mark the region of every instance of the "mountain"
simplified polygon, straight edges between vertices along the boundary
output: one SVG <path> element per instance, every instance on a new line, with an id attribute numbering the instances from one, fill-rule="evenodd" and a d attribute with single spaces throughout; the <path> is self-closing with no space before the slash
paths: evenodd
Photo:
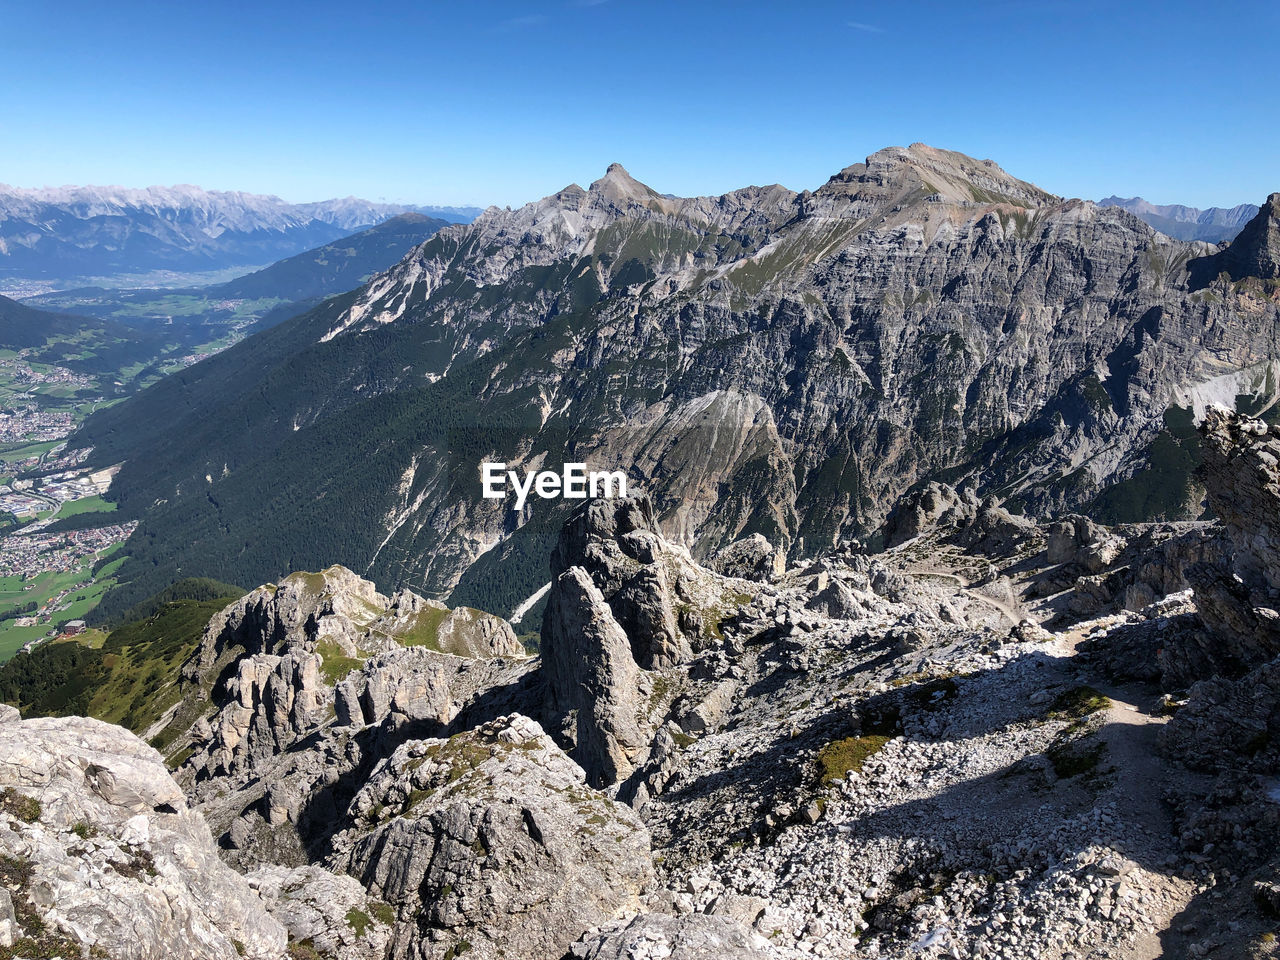
<path id="1" fill-rule="evenodd" d="M 1232 278 L 1237 281 L 1243 281 L 1249 278 L 1260 278 L 1271 281 L 1280 280 L 1280 193 L 1273 193 L 1268 198 L 1261 212 L 1244 227 L 1233 243 L 1220 257 L 1227 265 Z"/>
<path id="2" fill-rule="evenodd" d="M 183 290 L 129 290 L 79 289 L 19 302 L 0 296 L 0 349 L 25 352 L 24 356 L 0 363 L 0 397 L 26 411 L 65 412 L 78 423 L 97 401 L 127 395 L 192 361 L 192 356 L 220 349 L 253 329 L 268 326 L 309 309 L 326 296 L 349 289 L 397 262 L 404 254 L 447 223 L 411 212 L 226 284 Z M 34 362 L 88 378 L 70 392 L 63 383 L 34 387 L 46 373 L 33 374 L 28 366 Z"/>
<path id="3" fill-rule="evenodd" d="M 430 217 L 444 220 L 450 223 L 468 223 L 474 220 L 479 214 L 483 212 L 483 208 L 475 206 L 442 206 L 429 205 L 414 207 L 417 212 Z"/>
<path id="4" fill-rule="evenodd" d="M 760 532 L 794 558 L 816 555 L 847 538 L 871 536 L 901 496 L 934 479 L 971 487 L 1037 517 L 1087 505 L 1112 521 L 1195 516 L 1200 510 L 1192 426 L 1211 400 L 1270 412 L 1280 378 L 1280 333 L 1274 289 L 1262 278 L 1233 279 L 1214 246 L 1171 240 L 1124 210 L 1055 197 L 983 160 L 917 144 L 885 149 L 800 195 L 778 186 L 744 188 L 720 197 L 670 198 L 634 180 L 617 164 L 586 190 L 577 185 L 516 210 L 489 209 L 472 224 L 447 227 L 363 288 L 330 300 L 91 418 L 73 443 L 94 446 L 93 462 L 126 462 L 112 490 L 124 516 L 141 518 L 117 592 L 103 602 L 107 617 L 184 575 L 248 582 L 337 561 L 379 582 L 506 614 L 546 584 L 545 555 L 568 506 L 537 499 L 520 512 L 480 496 L 479 462 L 494 459 L 523 467 L 579 461 L 625 473 L 652 496 L 661 530 L 702 557 L 743 536 Z"/>
<path id="5" fill-rule="evenodd" d="M 348 198 L 293 205 L 273 196 L 205 190 L 193 186 L 153 187 L 138 190 L 115 187 L 77 187 L 22 189 L 0 185 L 0 279 L 12 285 L 20 281 L 51 283 L 62 287 L 84 285 L 85 280 L 165 273 L 185 273 L 256 267 L 313 248 L 418 208 Z"/>
<path id="6" fill-rule="evenodd" d="M 1230 208 L 1209 208 L 1204 210 L 1180 205 L 1154 205 L 1139 197 L 1125 199 L 1111 196 L 1099 201 L 1099 206 L 1114 206 L 1127 210 L 1168 236 L 1183 240 L 1200 240 L 1213 243 L 1233 240 L 1239 232 L 1257 213 L 1259 208 L 1251 204 L 1243 204 Z"/>
<path id="7" fill-rule="evenodd" d="M 375 226 L 337 241 L 277 262 L 266 268 L 206 289 L 211 296 L 232 299 L 274 298 L 297 304 L 301 301 L 314 301 L 329 295 L 353 289 L 400 260 L 406 252 L 449 224 L 446 220 L 428 217 L 419 213 L 403 213 Z"/>

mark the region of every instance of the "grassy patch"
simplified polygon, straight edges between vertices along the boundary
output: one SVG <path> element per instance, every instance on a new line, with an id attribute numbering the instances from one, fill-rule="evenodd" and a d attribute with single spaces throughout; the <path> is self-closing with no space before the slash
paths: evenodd
<path id="1" fill-rule="evenodd" d="M 57 514 L 58 519 L 88 513 L 108 513 L 116 510 L 116 505 L 100 496 L 96 495 L 76 500 L 64 501 Z"/>
<path id="2" fill-rule="evenodd" d="M 18 610 L 33 601 L 37 604 L 37 612 L 48 613 L 49 621 L 27 627 L 17 627 L 15 619 L 0 620 L 0 663 L 12 658 L 26 642 L 45 636 L 56 625 L 72 620 L 85 618 L 105 592 L 116 584 L 113 576 L 119 565 L 113 560 L 94 573 L 93 567 L 102 557 L 111 556 L 118 560 L 123 559 L 119 552 L 122 546 L 118 544 L 98 556 L 88 555 L 72 570 L 43 572 L 28 580 L 13 576 L 0 578 L 0 610 Z"/>
<path id="3" fill-rule="evenodd" d="M 832 742 L 824 747 L 818 752 L 817 759 L 821 782 L 828 787 L 842 782 L 848 773 L 861 771 L 866 760 L 881 750 L 892 739 L 886 735 L 873 734 L 865 736 L 852 737 Z"/>
<path id="4" fill-rule="evenodd" d="M 168 769 L 176 771 L 196 752 L 194 746 L 187 746 L 165 759 Z"/>
<path id="5" fill-rule="evenodd" d="M 322 642 L 317 647 L 317 652 L 322 658 L 322 666 L 321 671 L 327 684 L 334 685 L 351 673 L 362 668 L 365 663 L 364 659 L 346 656 L 341 647 L 336 642 Z"/>
<path id="6" fill-rule="evenodd" d="M 11 463 L 45 454 L 60 444 L 66 442 L 61 440 L 52 440 L 29 443 L 23 443 L 0 445 L 0 460 Z"/>
<path id="7" fill-rule="evenodd" d="M 345 918 L 348 926 L 355 932 L 356 936 L 362 938 L 368 928 L 372 923 L 371 917 L 367 913 L 355 908 L 351 908 L 347 913 Z"/>
<path id="8" fill-rule="evenodd" d="M 5 788 L 0 794 L 0 811 L 12 816 L 25 823 L 33 823 L 40 819 L 42 811 L 42 805 L 38 799 L 19 793 L 11 788 Z"/>
<path id="9" fill-rule="evenodd" d="M 433 791 L 422 789 L 415 789 L 410 791 L 406 799 L 404 811 L 407 812 L 411 810 L 417 805 L 428 798 Z"/>
<path id="10" fill-rule="evenodd" d="M 43 645 L 30 653 L 17 656 L 0 667 L 0 700 L 18 705 L 26 716 L 91 716 L 142 733 L 183 697 L 177 682 L 181 664 L 192 654 L 209 619 L 225 606 L 226 598 L 207 601 L 183 600 L 166 603 L 155 615 L 117 627 L 96 648 L 73 642 Z M 197 703 L 187 726 L 204 706 Z M 167 749 L 167 741 L 154 744 L 163 751 Z"/>
<path id="11" fill-rule="evenodd" d="M 440 627 L 449 614 L 449 610 L 427 607 L 418 614 L 412 626 L 396 636 L 397 641 L 406 646 L 423 646 L 436 651 L 441 651 L 439 640 Z"/>
<path id="12" fill-rule="evenodd" d="M 126 854 L 126 859 L 120 860 L 111 860 L 110 865 L 120 876 L 135 880 L 141 880 L 144 876 L 155 877 L 158 873 L 153 856 L 150 852 L 140 847 L 128 846 L 122 846 L 121 851 Z"/>
<path id="13" fill-rule="evenodd" d="M 1081 719 L 1093 713 L 1110 708 L 1111 701 L 1092 687 L 1086 686 L 1078 686 L 1060 694 L 1053 703 L 1049 715 L 1051 719 Z"/>

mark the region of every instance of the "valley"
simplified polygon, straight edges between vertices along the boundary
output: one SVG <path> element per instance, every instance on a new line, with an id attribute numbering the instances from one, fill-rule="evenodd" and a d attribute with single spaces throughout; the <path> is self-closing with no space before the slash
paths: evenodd
<path id="1" fill-rule="evenodd" d="M 56 638 L 63 624 L 80 621 L 94 612 L 101 597 L 115 585 L 114 573 L 127 557 L 119 551 L 137 526 L 136 519 L 108 516 L 117 506 L 108 495 L 119 464 L 93 469 L 82 467 L 91 451 L 67 448 L 66 440 L 88 416 L 237 343 L 256 327 L 272 324 L 366 278 L 444 225 L 443 221 L 409 213 L 328 245 L 210 288 L 183 290 L 74 290 L 18 302 L 0 299 L 0 408 L 0 535 L 0 572 L 14 580 L 11 598 L 0 592 L 0 662 L 33 645 Z"/>

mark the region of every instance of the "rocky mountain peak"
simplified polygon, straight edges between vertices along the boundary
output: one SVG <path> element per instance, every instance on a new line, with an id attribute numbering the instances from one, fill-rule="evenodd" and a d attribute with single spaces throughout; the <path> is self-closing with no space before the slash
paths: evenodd
<path id="1" fill-rule="evenodd" d="M 1031 184 L 1010 176 L 991 160 L 979 160 L 960 153 L 916 143 L 906 147 L 888 147 L 869 156 L 864 163 L 851 165 L 834 176 L 817 191 L 818 195 L 845 195 L 853 199 L 920 199 L 926 196 L 937 196 L 947 203 L 961 205 L 1004 203 L 1022 207 L 1039 206 L 1059 202 L 1060 198 Z"/>
<path id="2" fill-rule="evenodd" d="M 632 177 L 620 163 L 610 163 L 604 176 L 592 183 L 589 189 L 590 193 L 619 204 L 634 203 L 645 205 L 660 196 L 654 190 Z"/>
<path id="3" fill-rule="evenodd" d="M 1262 279 L 1280 279 L 1280 192 L 1271 194 L 1256 215 L 1243 229 L 1225 253 L 1224 259 L 1232 278 L 1255 277 Z"/>

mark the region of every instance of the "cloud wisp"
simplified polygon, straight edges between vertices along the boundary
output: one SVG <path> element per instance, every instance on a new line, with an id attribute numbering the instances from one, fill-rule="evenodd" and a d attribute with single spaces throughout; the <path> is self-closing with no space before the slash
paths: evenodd
<path id="1" fill-rule="evenodd" d="M 504 20 L 499 23 L 498 28 L 504 31 L 511 31 L 527 29 L 538 26 L 546 21 L 546 16 L 539 14 L 525 15 Z"/>

